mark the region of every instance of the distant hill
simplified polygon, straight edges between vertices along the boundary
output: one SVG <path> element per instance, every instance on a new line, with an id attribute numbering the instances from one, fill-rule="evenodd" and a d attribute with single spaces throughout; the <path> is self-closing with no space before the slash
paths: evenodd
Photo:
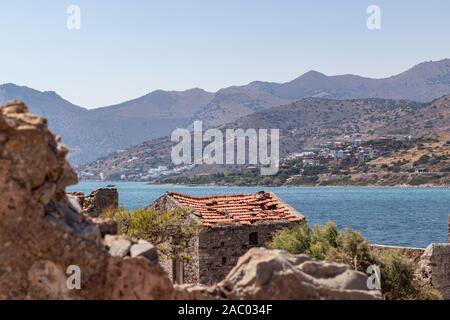
<path id="1" fill-rule="evenodd" d="M 374 98 L 369 99 L 336 100 L 320 98 L 307 98 L 300 101 L 282 106 L 275 107 L 245 116 L 235 121 L 220 127 L 221 129 L 230 128 L 280 128 L 280 147 L 281 155 L 285 156 L 316 144 L 346 136 L 362 136 L 375 138 L 386 135 L 411 135 L 416 137 L 436 134 L 442 132 L 450 132 L 450 94 L 428 103 L 422 103 L 405 100 L 398 100 Z M 131 176 L 136 180 L 136 175 L 145 175 L 152 168 L 162 165 L 171 166 L 170 154 L 173 143 L 167 137 L 145 142 L 121 152 L 117 152 L 80 168 L 80 171 L 88 172 L 98 179 L 101 175 L 108 179 L 119 179 L 122 175 Z M 234 169 L 232 167 L 200 165 L 189 171 L 189 175 L 217 172 Z"/>
<path id="2" fill-rule="evenodd" d="M 254 82 L 244 86 L 226 88 L 219 91 L 214 98 L 196 117 L 204 120 L 210 125 L 218 125 L 235 120 L 241 117 L 263 109 L 296 101 L 309 97 L 333 99 L 355 99 L 370 98 L 403 99 L 421 102 L 426 102 L 450 93 L 450 58 L 435 62 L 424 62 L 398 75 L 382 79 L 372 79 L 354 75 L 327 76 L 316 71 L 310 71 L 287 83 Z"/>
<path id="3" fill-rule="evenodd" d="M 86 163 L 113 152 L 159 137 L 167 135 L 177 127 L 187 127 L 196 119 L 204 120 L 206 126 L 212 127 L 235 121 L 240 118 L 274 107 L 291 103 L 305 98 L 348 99 L 382 98 L 389 99 L 404 99 L 421 102 L 431 101 L 450 92 L 450 59 L 422 63 L 398 75 L 383 79 L 371 79 L 353 75 L 327 76 L 315 71 L 311 71 L 287 83 L 276 83 L 256 81 L 244 86 L 234 86 L 222 89 L 215 93 L 207 92 L 201 89 L 193 89 L 179 92 L 158 90 L 136 99 L 112 106 L 89 110 L 74 105 L 52 92 L 43 92 L 11 84 L 0 85 L 0 103 L 16 98 L 25 101 L 33 112 L 47 117 L 52 129 L 61 135 L 70 148 L 70 160 L 75 164 Z"/>
<path id="4" fill-rule="evenodd" d="M 89 110 L 76 106 L 65 100 L 53 92 L 41 92 L 27 87 L 23 87 L 12 84 L 0 85 L 0 104 L 16 98 L 25 102 L 33 113 L 48 117 L 50 128 L 62 136 L 63 140 L 70 148 L 69 157 L 72 163 L 77 164 L 88 162 L 110 153 L 142 142 L 146 140 L 166 135 L 172 130 L 178 126 L 182 127 L 188 125 L 192 115 L 210 101 L 214 94 L 206 92 L 200 89 L 194 89 L 181 92 L 174 92 L 156 91 L 140 98 L 117 105 L 97 109 Z"/>

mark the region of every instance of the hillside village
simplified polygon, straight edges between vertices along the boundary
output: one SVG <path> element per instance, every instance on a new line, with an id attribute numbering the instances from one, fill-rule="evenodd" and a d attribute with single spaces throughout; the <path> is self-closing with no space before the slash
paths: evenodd
<path id="1" fill-rule="evenodd" d="M 442 134 L 432 137 L 416 138 L 410 135 L 389 135 L 378 137 L 357 134 L 319 143 L 288 155 L 281 160 L 279 173 L 272 177 L 263 177 L 258 174 L 258 168 L 254 166 L 246 166 L 242 168 L 230 168 L 228 172 L 218 173 L 206 173 L 196 174 L 196 165 L 175 166 L 168 164 L 147 168 L 140 166 L 133 167 L 134 162 L 143 161 L 137 157 L 133 157 L 127 161 L 131 168 L 116 176 L 106 176 L 102 173 L 98 176 L 88 172 L 79 171 L 79 176 L 83 179 L 117 180 L 126 181 L 141 181 L 155 183 L 241 185 L 338 185 L 346 184 L 351 185 L 370 185 L 374 184 L 383 185 L 423 185 L 427 184 L 448 185 L 450 177 L 450 135 Z"/>
<path id="2" fill-rule="evenodd" d="M 289 155 L 281 160 L 279 174 L 264 177 L 259 175 L 256 167 L 252 166 L 223 173 L 196 175 L 190 175 L 186 174 L 172 177 L 164 177 L 151 180 L 155 183 L 195 184 L 240 185 L 322 185 L 410 185 L 414 186 L 423 185 L 450 185 L 450 136 L 442 134 L 433 138 L 415 138 L 409 135 L 384 136 L 377 138 L 360 136 L 343 138 L 325 142 Z"/>

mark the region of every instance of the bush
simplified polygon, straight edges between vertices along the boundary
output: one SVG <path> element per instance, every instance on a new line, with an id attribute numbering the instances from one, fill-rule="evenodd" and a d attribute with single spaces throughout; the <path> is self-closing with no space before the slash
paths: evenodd
<path id="1" fill-rule="evenodd" d="M 371 255 L 368 242 L 359 233 L 346 228 L 341 233 L 333 222 L 329 221 L 323 226 L 315 226 L 311 229 L 305 224 L 298 225 L 293 228 L 284 229 L 276 232 L 271 242 L 267 243 L 269 248 L 282 249 L 294 254 L 306 254 L 313 258 L 349 264 L 356 269 L 362 268 L 365 270 L 374 261 Z"/>
<path id="2" fill-rule="evenodd" d="M 437 300 L 442 299 L 441 294 L 436 290 L 426 286 L 420 283 L 415 274 L 414 268 L 410 261 L 403 255 L 394 251 L 386 251 L 378 255 L 378 265 L 380 266 L 381 274 L 381 284 L 384 297 L 389 300 L 410 300 L 414 299 L 423 300 Z"/>
<path id="3" fill-rule="evenodd" d="M 314 226 L 311 230 L 306 224 L 302 224 L 276 232 L 272 240 L 267 244 L 268 248 L 285 250 L 293 254 L 306 254 L 315 259 L 344 263 L 350 266 L 355 270 L 365 272 L 370 265 L 376 265 L 380 266 L 382 291 L 384 299 L 442 299 L 441 295 L 435 290 L 422 284 L 415 275 L 413 264 L 404 256 L 399 253 L 389 251 L 378 254 L 371 250 L 368 242 L 360 233 L 347 228 L 340 232 L 335 224 L 329 221 L 324 226 Z"/>
<path id="4" fill-rule="evenodd" d="M 424 155 L 422 156 L 415 162 L 414 163 L 415 166 L 420 165 L 426 164 L 430 161 L 430 157 L 428 155 Z"/>
<path id="5" fill-rule="evenodd" d="M 412 186 L 416 186 L 423 185 L 429 183 L 432 179 L 431 177 L 419 176 L 415 177 L 413 177 L 409 182 L 410 185 Z"/>

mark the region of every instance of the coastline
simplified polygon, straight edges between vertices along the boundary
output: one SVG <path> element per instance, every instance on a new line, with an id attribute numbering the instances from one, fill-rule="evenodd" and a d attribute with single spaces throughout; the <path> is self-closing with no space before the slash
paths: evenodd
<path id="1" fill-rule="evenodd" d="M 266 185 L 250 184 L 246 185 L 226 184 L 193 184 L 171 183 L 158 183 L 143 181 L 136 181 L 92 180 L 79 180 L 79 183 L 107 183 L 113 185 L 116 183 L 141 183 L 145 185 L 164 186 L 196 187 L 221 187 L 242 188 L 249 187 L 254 188 L 258 187 L 265 188 L 369 188 L 390 188 L 421 189 L 450 189 L 450 185 L 433 185 L 429 184 L 423 185 L 416 185 L 418 186 L 401 184 L 397 185 L 378 185 L 374 184 L 360 185 L 351 184 L 345 185 L 335 185 L 331 184 L 327 185 L 291 185 L 287 184 L 279 185 Z"/>

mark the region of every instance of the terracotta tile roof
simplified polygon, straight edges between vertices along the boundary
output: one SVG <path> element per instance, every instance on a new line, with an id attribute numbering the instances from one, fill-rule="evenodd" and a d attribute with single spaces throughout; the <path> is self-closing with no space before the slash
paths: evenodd
<path id="1" fill-rule="evenodd" d="M 194 214 L 201 218 L 203 224 L 207 225 L 236 223 L 247 224 L 251 224 L 258 221 L 285 220 L 291 222 L 301 221 L 306 218 L 288 205 L 283 202 L 271 192 L 262 191 L 254 194 L 214 195 L 216 196 L 191 196 L 178 193 L 169 192 L 168 196 L 174 199 L 182 206 L 194 209 Z"/>

